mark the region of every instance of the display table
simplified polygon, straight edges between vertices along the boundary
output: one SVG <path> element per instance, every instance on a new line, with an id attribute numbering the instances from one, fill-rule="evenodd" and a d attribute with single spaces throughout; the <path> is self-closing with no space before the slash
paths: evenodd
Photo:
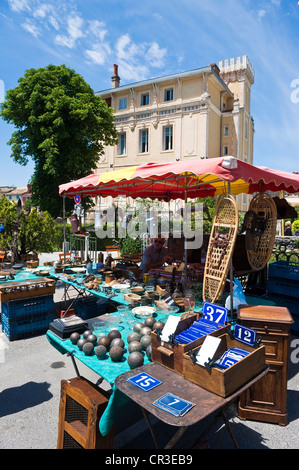
<path id="1" fill-rule="evenodd" d="M 179 428 L 168 443 L 165 448 L 172 448 L 188 427 L 210 417 L 210 421 L 202 434 L 209 430 L 211 426 L 215 421 L 215 415 L 212 420 L 212 415 L 216 412 L 216 417 L 222 417 L 226 427 L 232 438 L 236 448 L 238 447 L 237 442 L 224 412 L 232 403 L 242 393 L 259 380 L 268 372 L 267 368 L 234 393 L 227 398 L 223 398 L 196 385 L 188 381 L 181 376 L 157 363 L 153 362 L 125 373 L 117 377 L 115 381 L 115 386 L 128 397 L 138 404 L 141 408 L 145 418 L 149 425 L 156 447 L 160 448 L 151 425 L 147 412 L 152 414 L 165 423 Z M 166 393 L 171 393 L 182 399 L 189 401 L 195 405 L 183 417 L 178 417 L 171 414 L 154 406 L 153 402 Z M 161 381 L 162 383 L 149 391 L 145 391 L 129 382 L 127 379 L 134 376 L 141 372 L 145 373 Z M 196 436 L 198 442 L 202 436 Z"/>
<path id="2" fill-rule="evenodd" d="M 107 435 L 111 429 L 114 419 L 115 411 L 118 406 L 126 402 L 129 399 L 124 395 L 115 387 L 114 382 L 118 376 L 130 370 L 130 367 L 127 361 L 129 353 L 127 350 L 128 346 L 126 339 L 128 335 L 132 330 L 127 327 L 123 327 L 123 329 L 119 328 L 122 338 L 125 342 L 126 351 L 123 360 L 120 362 L 113 362 L 107 354 L 107 359 L 99 360 L 95 354 L 88 356 L 68 339 L 63 340 L 51 331 L 47 331 L 46 336 L 51 345 L 62 354 L 67 354 L 83 363 L 111 385 L 112 389 L 112 393 L 107 407 L 100 420 L 100 431 L 103 436 Z M 156 319 L 159 320 L 165 318 L 165 317 L 157 313 Z M 150 362 L 145 354 L 144 359 L 145 364 Z M 135 322 L 141 321 L 137 317 Z M 116 311 L 113 315 L 117 315 Z"/>
<path id="3" fill-rule="evenodd" d="M 119 304 L 126 305 L 130 304 L 126 301 L 121 293 L 116 293 L 113 297 L 106 295 L 101 289 L 101 291 L 90 289 L 82 283 L 82 279 L 87 276 L 79 275 L 73 278 L 68 277 L 62 273 L 55 273 L 54 270 L 51 270 L 50 276 L 57 281 L 62 281 L 67 287 L 73 287 L 77 291 L 77 295 L 74 301 L 80 297 L 81 297 L 88 293 L 100 298 L 106 299 L 110 299 Z"/>

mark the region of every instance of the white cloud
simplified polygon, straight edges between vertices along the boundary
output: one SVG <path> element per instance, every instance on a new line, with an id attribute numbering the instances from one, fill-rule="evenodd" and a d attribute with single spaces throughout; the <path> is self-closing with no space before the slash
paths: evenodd
<path id="1" fill-rule="evenodd" d="M 29 11 L 30 11 L 29 1 L 27 0 L 8 0 L 9 5 L 12 11 L 20 13 L 20 12 Z"/>
<path id="2" fill-rule="evenodd" d="M 102 41 L 103 41 L 107 33 L 107 31 L 105 23 L 97 20 L 93 20 L 89 22 L 89 30 L 94 36 Z"/>
<path id="3" fill-rule="evenodd" d="M 52 9 L 50 5 L 46 4 L 40 4 L 42 5 L 38 5 L 38 7 L 34 10 L 33 15 L 35 18 L 44 19 L 49 11 Z"/>
<path id="4" fill-rule="evenodd" d="M 30 33 L 30 34 L 36 38 L 41 34 L 40 29 L 34 24 L 28 20 L 27 21 L 21 24 L 21 25 L 23 28 L 25 30 Z"/>
<path id="5" fill-rule="evenodd" d="M 266 10 L 262 9 L 258 11 L 258 18 L 260 19 L 265 16 L 266 12 Z"/>
<path id="6" fill-rule="evenodd" d="M 100 44 L 95 44 L 92 49 L 86 50 L 85 53 L 90 60 L 96 64 L 100 65 L 104 65 L 107 60 L 108 56 L 111 52 L 110 46 L 106 43 L 101 43 L 103 44 L 98 43 Z"/>
<path id="7" fill-rule="evenodd" d="M 59 24 L 57 20 L 54 16 L 50 16 L 49 18 L 49 22 L 51 26 L 53 26 L 54 29 L 57 30 L 59 29 Z"/>
<path id="8" fill-rule="evenodd" d="M 68 17 L 67 22 L 67 26 L 68 36 L 66 35 L 57 35 L 55 39 L 55 42 L 59 45 L 64 46 L 69 48 L 73 48 L 75 46 L 76 42 L 78 39 L 83 37 L 84 33 L 82 32 L 83 20 L 77 15 L 72 15 Z"/>
<path id="9" fill-rule="evenodd" d="M 115 48 L 117 61 L 120 67 L 121 73 L 121 77 L 127 80 L 139 80 L 147 78 L 149 73 L 149 66 L 156 67 L 161 67 L 165 64 L 163 60 L 167 52 L 166 48 L 162 50 L 156 42 L 150 43 L 137 43 L 133 42 L 128 34 L 123 35 L 117 40 Z"/>
<path id="10" fill-rule="evenodd" d="M 137 45 L 131 41 L 131 40 L 128 34 L 125 34 L 120 37 L 117 41 L 115 47 L 118 59 L 133 60 L 138 53 L 140 53 L 140 48 L 138 49 Z"/>
<path id="11" fill-rule="evenodd" d="M 165 48 L 161 49 L 158 44 L 155 42 L 150 45 L 150 46 L 148 50 L 147 57 L 150 63 L 153 67 L 161 67 L 165 64 L 163 60 L 166 54 L 167 54 L 167 50 Z"/>

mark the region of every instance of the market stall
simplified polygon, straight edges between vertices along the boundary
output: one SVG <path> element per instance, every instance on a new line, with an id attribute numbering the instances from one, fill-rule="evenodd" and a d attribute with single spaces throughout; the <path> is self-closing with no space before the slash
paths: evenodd
<path id="1" fill-rule="evenodd" d="M 268 208 L 261 206 L 262 199 L 266 200 L 266 191 L 286 191 L 290 193 L 299 192 L 299 179 L 298 175 L 255 166 L 230 156 L 209 159 L 173 162 L 152 162 L 136 167 L 129 167 L 123 170 L 110 171 L 97 175 L 93 174 L 73 182 L 60 185 L 59 190 L 60 195 L 64 197 L 72 197 L 78 194 L 82 196 L 128 196 L 134 199 L 138 198 L 167 201 L 175 199 L 183 199 L 186 203 L 188 199 L 207 196 L 218 197 L 226 194 L 230 196 L 242 193 L 249 194 L 257 193 L 255 200 L 258 204 L 250 208 L 250 213 L 255 214 L 246 227 L 246 237 L 251 244 L 251 248 L 246 250 L 249 263 L 253 269 L 261 269 L 261 265 L 265 265 L 275 238 L 275 214 L 269 212 Z M 208 285 L 205 279 L 218 277 L 223 287 L 223 280 L 228 273 L 229 266 L 219 272 L 207 263 L 204 274 L 204 285 Z M 218 229 L 214 232 L 214 238 L 210 241 L 209 263 L 213 258 L 213 254 L 216 250 L 216 241 L 220 238 Z M 227 251 L 224 242 L 221 249 L 218 242 L 218 258 L 224 259 Z M 204 288 L 203 295 L 208 299 L 218 301 L 221 294 L 221 289 L 216 289 L 216 296 L 209 297 Z M 236 237 L 234 236 L 229 250 L 230 254 L 227 258 L 231 258 Z M 185 245 L 185 267 L 187 275 L 187 249 Z M 256 260 L 261 258 L 262 250 L 264 255 L 261 263 L 257 265 Z M 230 270 L 231 290 L 232 294 L 232 270 Z M 227 229 L 231 232 L 231 223 Z M 262 220 L 257 219 L 262 213 Z"/>
<path id="2" fill-rule="evenodd" d="M 148 362 L 157 363 L 196 385 L 198 392 L 202 389 L 211 391 L 212 396 L 230 397 L 243 390 L 256 377 L 266 369 L 267 350 L 258 340 L 255 330 L 237 324 L 230 324 L 227 309 L 217 303 L 230 269 L 236 237 L 237 220 L 227 221 L 229 210 L 223 211 L 220 201 L 232 201 L 232 195 L 243 193 L 251 194 L 282 190 L 293 192 L 299 191 L 299 178 L 290 174 L 277 175 L 274 170 L 259 168 L 231 157 L 224 157 L 206 160 L 170 163 L 153 163 L 97 175 L 90 175 L 83 179 L 60 186 L 59 191 L 62 197 L 72 197 L 77 194 L 84 196 L 125 196 L 155 199 L 167 201 L 178 198 L 187 202 L 188 198 L 211 196 L 220 198 L 214 222 L 215 230 L 209 240 L 208 259 L 204 267 L 204 279 L 218 279 L 219 289 L 208 283 L 208 291 L 217 293 L 209 298 L 212 302 L 194 303 L 190 298 L 181 304 L 169 295 L 168 286 L 150 283 L 152 294 L 147 293 L 150 305 L 141 304 L 141 296 L 136 293 L 138 308 L 145 312 L 143 328 L 146 320 L 163 321 L 163 325 L 150 327 L 150 332 L 140 336 L 151 336 L 151 351 L 145 352 L 149 345 L 149 337 L 144 340 L 148 345 L 144 352 L 140 371 L 146 373 Z M 62 338 L 48 330 L 47 337 L 52 344 L 63 353 L 67 353 L 86 364 L 109 382 L 112 388 L 112 393 L 107 406 L 99 421 L 100 432 L 104 435 L 110 432 L 117 407 L 127 398 L 116 388 L 122 381 L 123 374 L 129 373 L 131 379 L 137 375 L 132 370 L 138 365 L 129 360 L 130 354 L 141 351 L 132 351 L 128 337 L 136 325 L 135 304 L 131 302 L 132 291 L 124 293 L 124 300 L 131 301 L 125 306 L 125 313 L 118 310 L 114 315 L 121 317 L 124 323 L 119 325 L 123 328 L 120 339 L 124 341 L 120 359 L 116 360 L 107 348 L 105 361 L 97 355 L 94 346 L 80 348 L 79 341 L 84 339 L 81 332 L 75 344 L 70 337 Z M 257 252 L 266 242 L 256 244 L 255 234 L 258 229 L 271 242 L 273 235 L 273 215 L 271 211 L 264 211 L 262 220 L 253 223 L 251 219 L 246 227 L 251 238 L 251 252 Z M 217 278 L 213 269 L 221 266 L 223 259 L 225 267 Z M 260 216 L 260 196 L 257 206 L 252 208 L 252 212 Z M 221 240 L 221 228 L 227 228 L 229 236 Z M 146 289 L 145 284 L 131 285 L 130 289 L 139 287 Z M 170 282 L 175 280 L 176 271 L 172 270 Z M 101 336 L 96 336 L 97 347 L 101 345 Z M 185 269 L 188 273 L 188 261 L 185 251 Z M 152 411 L 153 402 L 146 405 L 148 411 Z M 170 412 L 169 407 L 164 404 L 163 412 Z M 262 263 L 267 262 L 267 252 L 262 258 Z M 134 400 L 134 394 L 130 392 L 129 397 Z M 161 309 L 161 299 L 166 305 Z"/>

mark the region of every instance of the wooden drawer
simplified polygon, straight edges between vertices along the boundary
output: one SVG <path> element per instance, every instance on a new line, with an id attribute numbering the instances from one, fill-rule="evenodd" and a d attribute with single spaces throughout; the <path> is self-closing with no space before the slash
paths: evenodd
<path id="1" fill-rule="evenodd" d="M 288 335 L 289 331 L 289 325 L 281 324 L 283 323 L 278 323 L 263 321 L 258 321 L 242 320 L 241 322 L 243 325 L 248 327 L 257 331 L 257 335 L 263 335 L 261 336 L 270 335 Z"/>
<path id="2" fill-rule="evenodd" d="M 262 343 L 265 347 L 266 361 L 268 360 L 275 361 L 283 363 L 284 357 L 284 337 L 275 335 L 263 335 L 262 338 Z"/>

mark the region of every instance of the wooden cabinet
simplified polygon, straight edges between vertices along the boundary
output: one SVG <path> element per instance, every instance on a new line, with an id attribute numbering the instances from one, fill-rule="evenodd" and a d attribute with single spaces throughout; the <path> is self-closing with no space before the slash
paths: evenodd
<path id="1" fill-rule="evenodd" d="M 266 362 L 269 366 L 269 371 L 266 376 L 245 392 L 240 396 L 239 405 L 239 419 L 249 419 L 284 425 L 288 423 L 287 410 L 287 382 L 289 351 L 290 326 L 294 321 L 288 309 L 284 307 L 279 307 L 256 305 L 258 306 L 247 306 L 239 309 L 238 318 L 241 324 L 257 331 L 257 337 L 261 337 L 266 353 Z"/>

